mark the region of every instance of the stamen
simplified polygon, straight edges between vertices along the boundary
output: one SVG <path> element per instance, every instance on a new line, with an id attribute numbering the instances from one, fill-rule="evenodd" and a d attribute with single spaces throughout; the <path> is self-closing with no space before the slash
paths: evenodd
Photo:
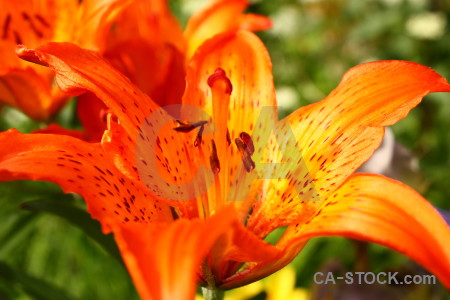
<path id="1" fill-rule="evenodd" d="M 244 155 L 243 160 L 244 166 L 247 172 L 251 172 L 255 167 L 255 163 L 254 162 L 249 155 Z"/>
<path id="2" fill-rule="evenodd" d="M 202 143 L 202 135 L 204 130 L 204 126 L 203 124 L 200 128 L 200 129 L 194 142 L 194 146 L 197 147 Z"/>
<path id="3" fill-rule="evenodd" d="M 198 213 L 200 218 L 203 219 L 209 216 L 208 211 L 209 213 L 209 205 L 208 198 L 207 194 L 203 193 L 198 193 L 202 195 L 201 196 L 197 198 L 197 205 Z M 186 153 L 187 161 L 186 159 L 187 163 L 189 169 L 193 170 L 196 168 L 194 164 L 194 160 L 192 159 L 191 158 L 190 150 L 188 148 L 187 144 L 184 144 L 183 148 L 185 155 Z M 204 156 L 203 151 L 201 145 L 198 147 L 200 158 L 200 159 L 204 160 Z M 202 188 L 204 188 L 200 185 L 204 182 L 200 179 L 199 184 L 199 186 L 195 185 L 196 192 L 197 192 Z M 204 187 L 205 188 L 207 189 L 206 185 Z"/>
<path id="4" fill-rule="evenodd" d="M 28 15 L 27 13 L 23 12 L 22 11 L 22 16 L 24 20 L 28 22 L 31 28 L 37 36 L 39 38 L 43 38 L 44 35 L 43 34 L 40 30 L 38 30 L 33 21 Z"/>
<path id="5" fill-rule="evenodd" d="M 22 40 L 20 36 L 17 31 L 13 31 L 13 33 L 15 40 L 16 44 L 20 44 L 19 45 L 23 44 Z"/>
<path id="6" fill-rule="evenodd" d="M 214 174 L 218 174 L 220 171 L 220 162 L 218 158 L 216 146 L 214 140 L 211 140 L 211 151 L 210 162 L 211 168 Z"/>
<path id="7" fill-rule="evenodd" d="M 185 121 L 180 120 L 176 120 L 176 122 L 180 125 L 174 128 L 173 129 L 180 132 L 189 132 L 198 127 L 203 126 L 208 122 L 206 121 L 201 121 L 193 123 Z"/>
<path id="8" fill-rule="evenodd" d="M 204 129 L 205 123 L 206 125 L 208 121 L 201 121 L 193 123 L 188 122 L 186 121 L 176 120 L 176 122 L 180 125 L 177 127 L 173 128 L 175 131 L 187 133 L 195 129 L 196 128 L 200 127 L 199 131 L 196 138 L 194 142 L 194 146 L 196 147 L 201 144 L 202 140 L 202 136 Z"/>
<path id="9" fill-rule="evenodd" d="M 175 220 L 179 219 L 180 215 L 179 217 L 178 213 L 174 207 L 170 207 L 170 209 L 173 220 Z"/>
<path id="10" fill-rule="evenodd" d="M 246 147 L 246 151 L 248 151 L 250 155 L 253 155 L 254 151 L 254 145 L 251 137 L 248 133 L 244 132 L 241 132 L 239 136 L 240 136 L 240 138 L 245 145 Z"/>
<path id="11" fill-rule="evenodd" d="M 2 39 L 6 39 L 8 35 L 8 32 L 11 21 L 11 16 L 9 13 L 6 17 L 3 27 L 3 30 Z"/>
<path id="12" fill-rule="evenodd" d="M 37 14 L 35 14 L 35 18 L 44 26 L 46 27 L 50 27 L 50 25 L 41 15 Z"/>
<path id="13" fill-rule="evenodd" d="M 254 152 L 254 145 L 250 135 L 245 132 L 241 132 L 240 134 L 240 138 L 236 138 L 235 141 L 236 145 L 242 156 L 243 163 L 245 168 L 247 172 L 251 172 L 255 167 L 255 164 L 251 157 L 251 156 Z"/>
<path id="14" fill-rule="evenodd" d="M 110 108 L 104 108 L 99 111 L 99 116 L 102 121 L 106 123 L 108 122 L 108 116 L 111 115 L 111 120 L 115 122 L 118 122 L 118 118 L 117 117 Z"/>

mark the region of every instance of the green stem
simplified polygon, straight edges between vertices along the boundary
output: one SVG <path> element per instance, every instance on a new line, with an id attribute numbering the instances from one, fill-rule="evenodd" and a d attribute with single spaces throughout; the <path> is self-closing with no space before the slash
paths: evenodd
<path id="1" fill-rule="evenodd" d="M 223 300 L 224 298 L 224 291 L 216 288 L 217 287 L 213 287 L 207 286 L 209 287 L 202 287 L 202 293 L 205 300 Z"/>
<path id="2" fill-rule="evenodd" d="M 215 277 L 209 265 L 206 260 L 205 260 L 202 266 L 203 271 L 206 281 L 207 285 L 208 286 L 200 288 L 202 289 L 202 293 L 205 300 L 223 300 L 224 298 L 224 291 L 216 287 L 215 278 Z"/>

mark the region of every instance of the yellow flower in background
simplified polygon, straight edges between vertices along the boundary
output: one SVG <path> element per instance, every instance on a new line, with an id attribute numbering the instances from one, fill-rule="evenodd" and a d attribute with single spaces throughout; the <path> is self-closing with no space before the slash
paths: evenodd
<path id="1" fill-rule="evenodd" d="M 295 288 L 296 282 L 296 274 L 295 269 L 289 265 L 284 268 L 278 272 L 268 277 L 265 281 L 265 287 L 267 295 L 267 300 L 305 300 L 309 299 L 309 293 L 306 289 L 300 288 Z"/>
<path id="2" fill-rule="evenodd" d="M 295 288 L 296 273 L 294 267 L 288 265 L 276 273 L 269 276 L 269 277 L 242 287 L 231 290 L 226 292 L 224 300 L 248 300 L 262 293 L 266 294 L 266 300 L 306 300 L 310 299 L 310 295 L 309 291 L 303 288 Z M 196 294 L 196 300 L 201 300 L 205 297 Z"/>

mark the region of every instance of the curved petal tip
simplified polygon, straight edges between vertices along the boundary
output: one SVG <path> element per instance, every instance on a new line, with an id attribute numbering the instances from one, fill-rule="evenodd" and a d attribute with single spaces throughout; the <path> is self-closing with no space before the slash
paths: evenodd
<path id="1" fill-rule="evenodd" d="M 45 62 L 42 61 L 36 53 L 36 50 L 27 48 L 27 47 L 21 44 L 18 44 L 16 48 L 16 55 L 20 58 L 27 61 L 41 65 L 48 67 L 49 65 Z"/>

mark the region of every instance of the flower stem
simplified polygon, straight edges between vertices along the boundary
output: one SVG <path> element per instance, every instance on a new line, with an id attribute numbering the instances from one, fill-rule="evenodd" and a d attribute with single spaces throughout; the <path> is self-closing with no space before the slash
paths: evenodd
<path id="1" fill-rule="evenodd" d="M 216 287 L 215 278 L 215 277 L 209 265 L 206 260 L 203 263 L 202 267 L 204 275 L 206 280 L 207 286 L 200 288 L 202 289 L 202 293 L 205 300 L 223 300 L 224 298 L 224 291 Z"/>
<path id="2" fill-rule="evenodd" d="M 224 291 L 216 288 L 217 287 L 212 287 L 208 286 L 206 287 L 202 287 L 202 293 L 205 300 L 220 300 L 224 299 Z"/>

